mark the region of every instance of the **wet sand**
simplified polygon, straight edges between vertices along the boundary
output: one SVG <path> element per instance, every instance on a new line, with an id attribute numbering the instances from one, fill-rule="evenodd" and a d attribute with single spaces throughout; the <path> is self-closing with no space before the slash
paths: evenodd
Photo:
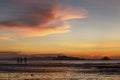
<path id="1" fill-rule="evenodd" d="M 68 64 L 64 63 L 43 63 L 45 64 L 41 63 L 42 64 L 38 63 L 40 64 L 0 64 L 0 80 L 120 80 L 120 63 L 94 63 L 88 64 L 90 63 L 82 64 L 76 64 L 66 63 Z"/>
<path id="2" fill-rule="evenodd" d="M 119 70 L 120 66 L 120 63 L 113 63 L 109 64 L 111 63 L 106 64 L 108 63 L 104 64 L 100 63 L 102 64 L 93 64 L 95 63 L 91 64 L 66 64 L 62 63 L 60 64 L 56 64 L 50 63 L 52 64 L 0 64 L 0 71 L 7 72 L 62 72 L 62 70 L 58 71 L 60 70 L 48 70 L 40 69 L 41 67 L 45 67 L 43 68 L 47 67 L 48 68 L 53 67 L 57 68 L 55 67 L 67 67 L 71 68 L 69 67 L 74 68 L 89 69 L 97 69 L 94 71 L 99 71 L 99 72 L 103 71 L 108 72 L 113 72 L 120 73 L 120 68 Z M 35 69 L 32 69 L 33 68 Z"/>

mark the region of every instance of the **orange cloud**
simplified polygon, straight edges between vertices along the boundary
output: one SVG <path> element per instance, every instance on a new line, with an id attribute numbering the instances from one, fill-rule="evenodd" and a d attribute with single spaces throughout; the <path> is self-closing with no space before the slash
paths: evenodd
<path id="1" fill-rule="evenodd" d="M 23 29 L 23 28 L 18 28 L 16 27 L 16 29 L 15 28 L 11 29 L 11 31 L 13 31 L 14 32 L 14 29 L 17 31 L 17 33 L 16 32 L 14 34 L 12 33 L 11 35 L 13 35 L 13 36 L 19 36 L 19 37 L 34 37 L 34 36 L 45 36 L 50 34 L 55 34 L 55 33 L 65 33 L 69 31 L 68 29 L 69 28 L 69 25 L 66 24 L 67 25 L 63 24 L 63 25 L 58 25 L 53 27 L 53 26 L 52 27 L 40 27 L 39 26 L 37 27 L 35 26 L 36 28 L 34 28 L 32 27 L 32 28 L 29 28 L 27 27 Z M 10 29 L 9 30 L 10 30 Z"/>
<path id="2" fill-rule="evenodd" d="M 78 8 L 75 9 L 71 6 L 68 7 L 68 6 L 63 9 L 61 9 L 61 5 L 57 2 L 55 0 L 51 1 L 47 0 L 43 0 L 37 1 L 38 0 L 32 1 L 33 0 L 27 1 L 29 0 L 23 1 L 16 1 L 12 0 L 10 1 L 14 3 L 12 4 L 19 4 L 20 10 L 18 10 L 23 12 L 18 13 L 23 15 L 25 16 L 19 17 L 18 15 L 17 19 L 13 20 L 0 21 L 0 30 L 7 31 L 11 32 L 9 33 L 5 33 L 0 35 L 8 38 L 9 37 L 28 37 L 41 36 L 45 36 L 51 34 L 61 33 L 65 33 L 69 31 L 69 29 L 70 25 L 66 23 L 65 25 L 66 20 L 77 19 L 86 18 L 86 10 L 83 9 L 78 7 Z M 27 6 L 23 8 L 22 6 Z M 13 13 L 14 15 L 17 13 Z M 2 37 L 1 38 L 2 40 Z"/>

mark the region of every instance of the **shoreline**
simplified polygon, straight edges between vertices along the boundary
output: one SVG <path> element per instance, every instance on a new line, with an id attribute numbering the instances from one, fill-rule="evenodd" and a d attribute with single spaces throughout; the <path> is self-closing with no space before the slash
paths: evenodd
<path id="1" fill-rule="evenodd" d="M 101 64 L 92 64 L 94 63 L 88 64 L 60 64 L 62 63 L 58 64 L 52 63 L 50 64 L 20 64 L 22 65 L 18 64 L 0 64 L 0 73 L 1 71 L 4 72 L 35 72 L 39 73 L 39 72 L 41 73 L 50 72 L 48 73 L 53 72 L 64 72 L 64 70 L 60 69 L 56 69 L 59 68 L 66 68 L 66 72 L 68 67 L 69 68 L 78 69 L 78 71 L 75 72 L 87 72 L 90 73 L 94 72 L 98 73 L 96 72 L 105 72 L 116 73 L 120 74 L 120 69 L 119 71 L 120 65 L 120 63 L 113 63 L 109 64 L 111 63 Z M 80 70 L 80 71 L 79 70 L 79 69 L 83 69 L 83 71 Z"/>

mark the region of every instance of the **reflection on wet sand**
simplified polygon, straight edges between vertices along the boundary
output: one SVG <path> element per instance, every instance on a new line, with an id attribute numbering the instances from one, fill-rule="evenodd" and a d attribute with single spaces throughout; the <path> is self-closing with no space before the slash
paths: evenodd
<path id="1" fill-rule="evenodd" d="M 24 64 L 20 65 L 14 64 L 0 64 L 0 80 L 4 80 L 2 79 L 9 80 L 7 79 L 12 80 L 120 80 L 120 68 L 119 70 L 120 66 L 120 63 L 92 63 L 80 64 L 64 63 L 48 63 L 46 64 L 40 63 L 38 64 Z"/>

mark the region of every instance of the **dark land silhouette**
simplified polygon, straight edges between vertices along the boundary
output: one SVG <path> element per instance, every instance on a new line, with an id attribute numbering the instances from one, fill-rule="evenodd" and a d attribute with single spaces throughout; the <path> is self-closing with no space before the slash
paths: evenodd
<path id="1" fill-rule="evenodd" d="M 38 56 L 25 57 L 17 57 L 17 61 L 18 65 L 19 63 L 23 64 L 21 63 L 27 63 L 27 61 L 29 61 L 34 60 L 32 61 L 37 60 L 113 60 L 111 59 L 110 58 L 106 56 L 98 59 L 95 59 L 83 58 L 74 57 L 61 55 L 62 56 L 52 56 L 54 57 L 50 56 L 46 56 L 42 57 L 40 56 L 36 57 Z M 16 56 L 15 58 L 8 58 L 0 59 L 1 60 L 16 60 Z M 118 58 L 118 60 L 119 60 L 119 59 Z"/>
<path id="2" fill-rule="evenodd" d="M 85 58 L 79 58 L 75 57 L 63 56 L 58 56 L 51 59 L 54 60 L 85 60 Z"/>
<path id="3" fill-rule="evenodd" d="M 29 61 L 34 60 L 32 61 L 37 60 L 87 60 L 84 58 L 80 58 L 67 56 L 57 56 L 55 57 L 31 57 L 27 58 L 27 60 L 31 60 Z M 11 60 L 15 60 L 17 58 L 11 58 Z M 26 61 L 26 59 L 25 57 L 23 60 Z M 21 60 L 20 59 L 20 61 L 21 61 Z"/>
<path id="4" fill-rule="evenodd" d="M 102 58 L 100 59 L 102 60 L 110 60 L 110 58 L 106 56 Z"/>

